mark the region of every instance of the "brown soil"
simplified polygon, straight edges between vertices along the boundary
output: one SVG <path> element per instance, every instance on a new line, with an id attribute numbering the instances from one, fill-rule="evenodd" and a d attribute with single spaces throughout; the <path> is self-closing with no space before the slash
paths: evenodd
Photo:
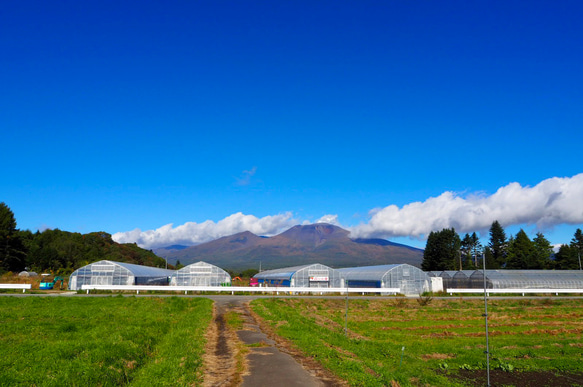
<path id="1" fill-rule="evenodd" d="M 241 381 L 240 371 L 236 365 L 239 348 L 237 335 L 229 328 L 225 322 L 224 315 L 225 311 L 221 308 L 215 308 L 213 324 L 210 325 L 206 335 L 206 345 L 204 359 L 204 387 L 214 387 L 221 386 L 230 387 L 239 385 Z"/>
<path id="2" fill-rule="evenodd" d="M 453 354 L 445 354 L 437 353 L 433 353 L 431 354 L 425 354 L 421 356 L 422 359 L 426 361 L 434 359 L 437 359 L 442 360 L 455 358 L 455 355 Z"/>
<path id="3" fill-rule="evenodd" d="M 501 386 L 530 387 L 564 387 L 583 386 L 583 374 L 560 374 L 550 371 L 507 372 L 499 370 L 490 370 L 490 385 L 493 387 Z M 463 382 L 471 386 L 487 386 L 487 374 L 486 370 L 477 370 L 475 371 L 461 370 L 458 373 L 449 375 L 450 378 Z"/>

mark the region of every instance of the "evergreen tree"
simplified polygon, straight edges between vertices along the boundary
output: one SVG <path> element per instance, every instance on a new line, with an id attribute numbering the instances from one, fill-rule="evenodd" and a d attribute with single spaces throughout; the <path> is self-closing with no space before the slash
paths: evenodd
<path id="1" fill-rule="evenodd" d="M 482 257 L 484 249 L 476 233 L 474 232 L 471 237 L 472 241 L 473 241 L 472 254 L 476 268 L 478 267 L 478 257 Z"/>
<path id="2" fill-rule="evenodd" d="M 421 265 L 422 270 L 427 271 L 441 270 L 440 259 L 438 243 L 438 236 L 437 232 L 431 231 L 428 237 L 424 251 L 422 264 Z"/>
<path id="3" fill-rule="evenodd" d="M 582 265 L 581 261 L 583 258 L 583 233 L 581 229 L 577 229 L 572 240 L 571 241 L 571 246 L 575 251 L 576 256 L 577 254 L 577 262 L 579 266 L 580 267 L 577 268 L 582 269 Z"/>
<path id="4" fill-rule="evenodd" d="M 562 244 L 555 256 L 555 268 L 559 270 L 570 270 L 579 269 L 577 251 L 572 245 Z"/>
<path id="5" fill-rule="evenodd" d="M 466 233 L 461 243 L 462 265 L 462 269 L 473 269 L 477 268 L 478 262 L 478 258 L 482 252 L 482 246 L 475 232 L 471 235 Z"/>
<path id="6" fill-rule="evenodd" d="M 528 269 L 541 269 L 536 260 L 535 248 L 533 243 L 525 232 L 521 229 L 517 234 L 515 238 L 512 238 L 508 245 L 507 262 L 505 268 L 510 269 L 517 269 L 521 270 Z"/>
<path id="7" fill-rule="evenodd" d="M 10 209 L 4 202 L 0 202 L 0 272 L 7 271 L 12 271 L 14 272 L 23 270 L 25 266 L 26 253 L 25 248 L 19 235 L 16 228 L 17 224 L 13 213 Z"/>
<path id="8" fill-rule="evenodd" d="M 497 220 L 492 223 L 489 233 L 490 235 L 490 241 L 488 247 L 489 254 L 487 254 L 487 268 L 498 268 L 505 267 L 506 263 L 507 249 L 507 244 L 506 235 L 504 230 Z"/>
<path id="9" fill-rule="evenodd" d="M 535 259 L 539 268 L 542 269 L 553 269 L 553 263 L 551 259 L 553 252 L 553 248 L 550 242 L 543 234 L 539 232 L 533 240 L 534 248 Z"/>
<path id="10" fill-rule="evenodd" d="M 428 238 L 421 267 L 425 271 L 438 271 L 459 269 L 460 253 L 461 241 L 459 235 L 456 233 L 454 228 L 450 229 L 444 229 L 438 232 L 431 232 Z"/>

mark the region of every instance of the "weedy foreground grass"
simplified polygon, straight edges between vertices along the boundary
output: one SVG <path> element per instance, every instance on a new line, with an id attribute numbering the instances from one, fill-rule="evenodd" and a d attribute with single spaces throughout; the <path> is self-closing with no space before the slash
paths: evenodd
<path id="1" fill-rule="evenodd" d="M 204 333 L 212 317 L 212 301 L 201 298 L 141 298 L 121 297 L 0 297 L 0 386 L 92 386 L 198 385 L 202 380 L 202 355 L 204 347 Z"/>
<path id="2" fill-rule="evenodd" d="M 252 302 L 252 309 L 281 336 L 288 339 L 306 355 L 316 359 L 327 368 L 354 386 L 407 385 L 464 385 L 448 376 L 462 370 L 486 369 L 484 304 L 482 299 L 462 299 L 434 300 L 425 306 L 412 299 L 398 299 L 358 300 L 350 299 L 348 305 L 348 330 L 345 334 L 346 304 L 344 300 L 290 299 L 263 299 Z M 511 372 L 522 372 L 532 370 L 565 373 L 583 373 L 582 339 L 583 325 L 583 303 L 581 299 L 558 299 L 489 300 L 489 327 L 491 368 Z"/>

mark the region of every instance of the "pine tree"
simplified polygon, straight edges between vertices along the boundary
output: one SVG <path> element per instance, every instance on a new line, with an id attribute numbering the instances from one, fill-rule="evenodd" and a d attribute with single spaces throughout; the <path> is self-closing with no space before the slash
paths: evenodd
<path id="1" fill-rule="evenodd" d="M 581 262 L 583 258 L 583 233 L 581 229 L 577 229 L 572 240 L 571 241 L 571 247 L 575 250 L 579 267 L 579 269 L 583 269 Z"/>
<path id="2" fill-rule="evenodd" d="M 487 258 L 491 258 L 487 260 L 488 268 L 500 268 L 506 266 L 507 246 L 506 234 L 505 234 L 504 230 L 497 220 L 493 222 L 489 232 L 490 234 L 490 241 L 488 247 L 489 253 Z"/>
<path id="3" fill-rule="evenodd" d="M 541 268 L 537 265 L 534 245 L 522 228 L 517 234 L 515 238 L 512 238 L 508 245 L 507 263 L 505 268 L 522 270 L 527 269 L 539 269 Z"/>
<path id="4" fill-rule="evenodd" d="M 555 268 L 558 270 L 573 270 L 579 268 L 578 263 L 577 249 L 571 245 L 562 244 L 555 256 Z"/>
<path id="5" fill-rule="evenodd" d="M 482 252 L 482 246 L 476 233 L 475 232 L 471 235 L 466 233 L 461 243 L 461 253 L 462 255 L 463 269 L 473 269 L 477 268 L 478 262 L 478 258 Z"/>
<path id="6" fill-rule="evenodd" d="M 17 232 L 16 226 L 17 224 L 13 213 L 10 209 L 4 202 L 0 202 L 0 272 L 7 271 L 20 271 L 24 269 L 26 255 L 24 246 Z"/>
<path id="7" fill-rule="evenodd" d="M 424 254 L 423 262 L 421 266 L 424 271 L 438 271 L 459 269 L 460 253 L 461 242 L 458 234 L 456 233 L 454 228 L 450 229 L 444 229 L 438 232 L 431 232 L 428 238 Z"/>
<path id="8" fill-rule="evenodd" d="M 551 269 L 553 265 L 551 258 L 553 252 L 553 248 L 550 242 L 543 234 L 539 232 L 533 240 L 535 252 L 535 258 L 539 269 Z"/>

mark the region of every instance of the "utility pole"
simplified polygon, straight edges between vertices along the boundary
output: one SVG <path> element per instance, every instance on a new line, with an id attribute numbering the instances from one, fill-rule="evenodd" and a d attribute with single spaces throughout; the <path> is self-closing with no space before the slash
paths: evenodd
<path id="1" fill-rule="evenodd" d="M 462 268 L 462 253 L 460 249 L 459 251 L 459 259 L 460 271 L 464 270 Z"/>
<path id="2" fill-rule="evenodd" d="M 348 337 L 348 282 L 346 279 L 346 296 L 345 315 L 345 336 Z"/>
<path id="3" fill-rule="evenodd" d="M 487 386 L 490 387 L 490 366 L 489 362 L 490 358 L 489 347 L 489 339 L 488 322 L 487 299 L 487 290 L 486 275 L 486 271 L 485 254 L 483 254 L 483 270 L 484 292 L 484 297 L 485 311 L 484 315 L 485 319 L 486 341 L 486 351 L 485 351 L 487 358 Z"/>

